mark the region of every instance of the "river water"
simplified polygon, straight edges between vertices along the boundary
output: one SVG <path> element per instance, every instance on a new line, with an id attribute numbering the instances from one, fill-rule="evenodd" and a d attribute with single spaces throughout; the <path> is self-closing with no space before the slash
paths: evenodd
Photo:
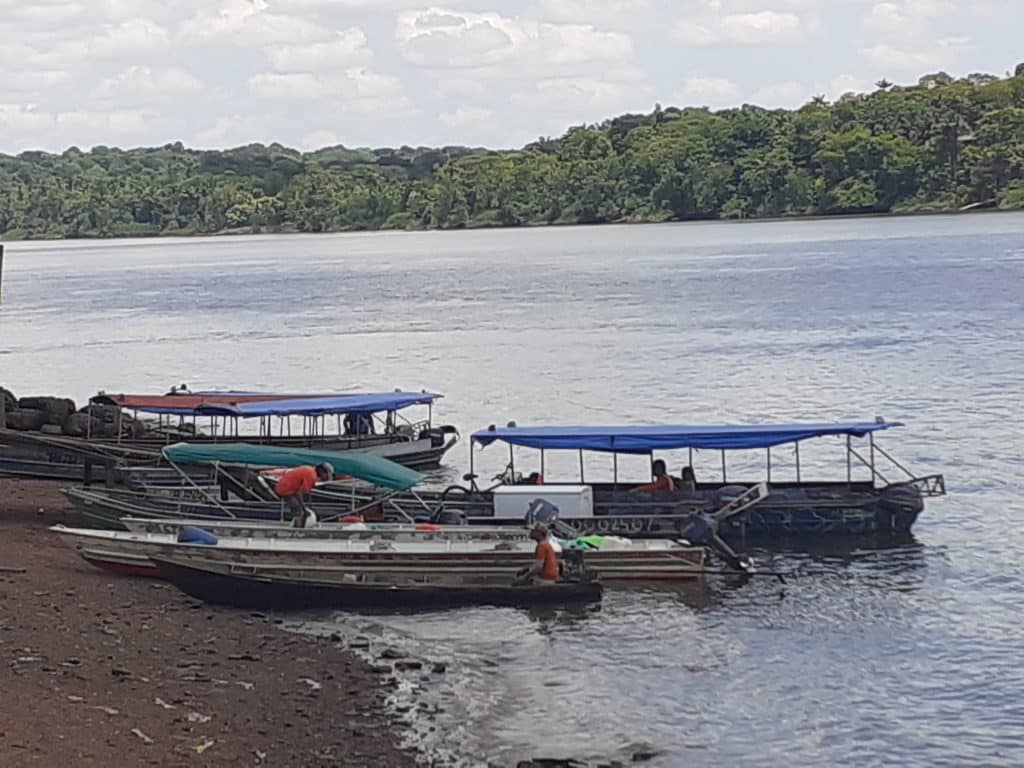
<path id="1" fill-rule="evenodd" d="M 950 496 L 929 501 L 911 540 L 897 543 L 861 542 L 824 551 L 756 553 L 763 564 L 800 573 L 783 585 L 764 578 L 739 587 L 713 583 L 676 590 L 609 591 L 600 609 L 547 614 L 485 609 L 402 617 L 336 617 L 329 626 L 379 635 L 413 653 L 453 664 L 429 695 L 443 711 L 432 747 L 504 764 L 535 755 L 629 761 L 635 752 L 657 752 L 653 765 L 1024 765 L 1024 649 L 1021 478 L 1024 471 L 1024 215 L 548 229 L 447 233 L 398 233 L 8 245 L 0 320 L 0 382 L 20 394 L 68 394 L 80 400 L 100 389 L 165 391 L 174 382 L 199 387 L 325 390 L 433 389 L 446 394 L 434 414 L 467 432 L 491 423 L 738 422 L 888 418 L 908 423 L 878 441 L 917 472 L 945 472 Z M 446 478 L 464 472 L 469 453 L 464 443 L 448 455 Z M 506 454 L 493 447 L 478 455 L 478 467 L 500 470 Z M 718 456 L 697 456 L 698 476 L 720 471 Z M 737 466 L 753 479 L 762 459 L 739 457 Z M 548 474 L 575 468 L 573 456 Z"/>

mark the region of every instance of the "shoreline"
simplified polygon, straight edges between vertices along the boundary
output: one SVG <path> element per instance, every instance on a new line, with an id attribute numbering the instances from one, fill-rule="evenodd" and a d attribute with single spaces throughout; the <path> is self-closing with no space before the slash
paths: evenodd
<path id="1" fill-rule="evenodd" d="M 0 679 L 7 705 L 0 729 L 0 765 L 53 765 L 70 759 L 75 766 L 138 765 L 260 765 L 415 766 L 416 756 L 402 745 L 401 725 L 388 713 L 380 674 L 355 652 L 282 629 L 280 617 L 206 606 L 159 582 L 113 576 L 90 567 L 45 528 L 55 523 L 78 524 L 79 518 L 65 503 L 57 483 L 0 477 Z"/>
<path id="2" fill-rule="evenodd" d="M 60 242 L 92 242 L 142 240 L 187 240 L 207 238 L 228 238 L 254 236 L 266 237 L 299 235 L 310 236 L 346 234 L 367 234 L 453 232 L 475 232 L 491 230 L 534 230 L 547 228 L 676 225 L 697 224 L 745 224 L 791 222 L 810 222 L 947 216 L 951 217 L 988 215 L 1023 214 L 1024 209 L 1005 209 L 990 207 L 965 210 L 956 208 L 946 209 L 898 211 L 868 213 L 787 215 L 743 218 L 639 220 L 625 220 L 587 223 L 577 222 L 526 223 L 514 226 L 490 223 L 480 223 L 448 228 L 429 227 L 328 229 L 320 232 L 301 231 L 297 229 L 267 229 L 247 227 L 206 232 L 163 232 L 147 234 L 134 233 L 122 235 L 63 237 L 31 237 L 8 240 L 5 234 L 0 234 L 0 244 Z"/>

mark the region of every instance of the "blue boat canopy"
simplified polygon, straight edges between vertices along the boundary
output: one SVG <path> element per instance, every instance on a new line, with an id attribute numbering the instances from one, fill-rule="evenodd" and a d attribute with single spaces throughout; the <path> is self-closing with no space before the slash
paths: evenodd
<path id="1" fill-rule="evenodd" d="M 374 454 L 355 451 L 328 451 L 279 447 L 245 443 L 177 443 L 163 448 L 164 457 L 177 464 L 205 464 L 218 463 L 275 468 L 280 467 L 289 468 L 307 465 L 313 466 L 326 462 L 332 464 L 336 475 L 347 475 L 382 487 L 401 491 L 412 487 L 423 479 L 423 475 L 411 469 Z"/>
<path id="2" fill-rule="evenodd" d="M 436 393 L 392 392 L 384 393 L 346 394 L 318 397 L 305 397 L 293 399 L 201 404 L 195 408 L 195 414 L 210 416 L 233 416 L 247 418 L 274 415 L 284 416 L 295 415 L 316 416 L 338 414 L 369 414 L 387 411 L 396 411 L 416 405 L 430 404 L 442 396 Z"/>
<path id="3" fill-rule="evenodd" d="M 512 445 L 549 450 L 581 450 L 619 453 L 646 454 L 654 451 L 686 448 L 724 450 L 759 449 L 830 435 L 847 435 L 862 437 L 873 432 L 903 425 L 899 422 L 878 422 L 857 423 L 726 426 L 617 426 L 511 427 L 477 431 L 471 439 L 483 446 L 499 441 Z"/>

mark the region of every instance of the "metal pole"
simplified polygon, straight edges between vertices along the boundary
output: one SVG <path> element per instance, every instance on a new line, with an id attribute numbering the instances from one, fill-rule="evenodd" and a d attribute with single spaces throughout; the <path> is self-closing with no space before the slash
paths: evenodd
<path id="1" fill-rule="evenodd" d="M 847 481 L 849 485 L 852 480 L 852 466 L 851 443 L 851 437 L 848 433 L 846 437 L 847 457 Z"/>
<path id="2" fill-rule="evenodd" d="M 509 465 L 510 475 L 514 483 L 515 472 L 514 465 L 514 447 L 510 442 L 509 447 L 509 454 L 510 458 Z"/>
<path id="3" fill-rule="evenodd" d="M 726 460 L 725 451 L 723 448 L 721 452 L 722 472 L 722 480 L 723 484 L 727 482 L 726 469 Z"/>
<path id="4" fill-rule="evenodd" d="M 474 474 L 474 459 L 475 447 L 473 439 L 471 437 L 470 442 L 470 454 L 469 471 L 471 475 Z"/>
<path id="5" fill-rule="evenodd" d="M 769 446 L 766 451 L 767 457 L 767 482 L 770 483 L 771 481 L 771 449 Z"/>
<path id="6" fill-rule="evenodd" d="M 691 447 L 689 448 L 688 449 L 688 464 L 692 469 L 693 465 L 693 448 Z"/>
<path id="7" fill-rule="evenodd" d="M 542 447 L 540 450 L 540 474 L 543 480 L 545 473 L 545 452 Z"/>
<path id="8" fill-rule="evenodd" d="M 874 488 L 876 475 L 875 462 L 875 447 L 874 443 L 873 432 L 869 432 L 870 461 L 872 476 L 871 481 Z"/>
<path id="9" fill-rule="evenodd" d="M 583 451 L 584 450 L 580 449 L 579 454 L 580 476 L 580 482 L 581 484 L 585 483 L 584 466 L 584 460 Z"/>
<path id="10" fill-rule="evenodd" d="M 617 453 L 613 453 L 613 484 L 617 486 L 618 482 L 618 468 Z"/>
<path id="11" fill-rule="evenodd" d="M 796 474 L 797 483 L 800 483 L 801 479 L 800 462 L 799 442 L 795 443 Z"/>

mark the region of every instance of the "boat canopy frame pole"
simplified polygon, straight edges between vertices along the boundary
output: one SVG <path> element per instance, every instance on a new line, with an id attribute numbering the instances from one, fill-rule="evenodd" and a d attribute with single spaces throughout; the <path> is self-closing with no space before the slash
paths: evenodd
<path id="1" fill-rule="evenodd" d="M 800 442 L 798 441 L 794 443 L 795 460 L 796 468 L 796 478 L 797 484 L 801 482 L 800 448 Z"/>
<path id="2" fill-rule="evenodd" d="M 514 485 L 515 479 L 515 463 L 514 446 L 509 442 L 509 465 L 510 477 Z"/>
<path id="3" fill-rule="evenodd" d="M 852 442 L 851 437 L 848 433 L 846 436 L 846 445 L 847 453 L 846 457 L 847 461 L 847 483 L 849 486 L 852 482 Z"/>
<path id="4" fill-rule="evenodd" d="M 188 485 L 190 485 L 199 492 L 200 495 L 216 507 L 220 509 L 230 518 L 238 518 L 228 508 L 221 504 L 219 500 L 212 497 L 177 465 L 176 463 L 165 456 L 165 459 L 171 467 L 175 469 Z M 213 462 L 215 477 L 219 475 L 222 470 L 220 466 L 219 462 Z M 181 500 L 179 497 L 179 509 L 180 511 Z"/>
<path id="5" fill-rule="evenodd" d="M 584 459 L 584 454 L 582 449 L 580 449 L 579 452 L 580 481 L 580 485 L 585 484 Z"/>
<path id="6" fill-rule="evenodd" d="M 723 448 L 721 451 L 722 478 L 723 484 L 727 483 L 726 458 L 726 453 Z"/>
<path id="7" fill-rule="evenodd" d="M 545 474 L 545 451 L 542 447 L 540 450 L 540 474 L 543 481 Z"/>
<path id="8" fill-rule="evenodd" d="M 766 479 L 769 484 L 771 481 L 771 447 L 769 446 L 766 450 Z"/>
<path id="9" fill-rule="evenodd" d="M 616 487 L 618 484 L 618 453 L 613 453 L 613 483 Z"/>

